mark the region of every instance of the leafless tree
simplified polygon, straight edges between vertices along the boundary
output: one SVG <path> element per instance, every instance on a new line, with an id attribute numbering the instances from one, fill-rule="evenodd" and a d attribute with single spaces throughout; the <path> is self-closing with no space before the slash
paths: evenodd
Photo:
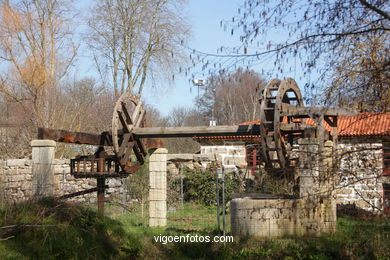
<path id="1" fill-rule="evenodd" d="M 207 85 L 203 94 L 198 98 L 196 102 L 199 108 L 200 112 L 204 117 L 209 119 L 214 118 L 218 124 L 225 124 L 230 125 L 253 120 L 257 118 L 258 106 L 258 89 L 266 83 L 258 74 L 253 71 L 239 69 L 233 73 L 229 73 L 221 71 L 218 75 L 210 77 Z"/>
<path id="2" fill-rule="evenodd" d="M 186 41 L 189 30 L 184 18 L 181 14 L 181 8 L 184 1 L 178 0 L 137 0 L 133 1 L 117 0 L 95 1 L 88 24 L 90 31 L 87 41 L 94 54 L 94 58 L 99 72 L 103 79 L 109 78 L 108 82 L 114 87 L 116 97 L 126 91 L 134 91 L 140 96 L 147 80 L 152 80 L 160 75 L 171 76 L 172 71 L 184 60 L 182 44 Z"/>
<path id="3" fill-rule="evenodd" d="M 71 12 L 68 7 L 69 1 L 53 0 L 18 0 L 13 1 L 1 1 L 0 30 L 0 59 L 3 64 L 0 71 L 0 90 L 6 100 L 20 103 L 27 111 L 34 111 L 29 123 L 48 127 L 52 125 L 53 113 L 53 108 L 56 104 L 52 98 L 56 94 L 59 82 L 67 73 L 75 58 L 77 47 L 72 38 L 72 32 L 70 20 Z"/>

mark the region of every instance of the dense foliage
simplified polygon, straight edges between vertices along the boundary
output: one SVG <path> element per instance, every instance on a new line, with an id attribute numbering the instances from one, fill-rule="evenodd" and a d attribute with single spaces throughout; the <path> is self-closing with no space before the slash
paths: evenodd
<path id="1" fill-rule="evenodd" d="M 215 172 L 210 170 L 204 171 L 193 171 L 186 174 L 186 178 L 184 180 L 184 192 L 186 201 L 194 201 L 199 202 L 205 205 L 214 205 L 216 202 L 216 189 Z M 230 200 L 231 196 L 236 192 L 238 192 L 238 188 L 239 184 L 238 178 L 234 175 L 229 173 L 225 177 L 225 197 L 226 201 Z M 222 201 L 222 180 L 223 179 L 219 178 L 218 186 L 219 184 L 220 201 Z M 221 170 L 219 173 L 221 174 Z"/>

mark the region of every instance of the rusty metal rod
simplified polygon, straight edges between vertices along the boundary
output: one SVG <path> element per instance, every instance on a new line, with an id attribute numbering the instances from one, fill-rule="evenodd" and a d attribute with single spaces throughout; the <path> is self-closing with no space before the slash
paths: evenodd
<path id="1" fill-rule="evenodd" d="M 94 192 L 98 191 L 98 188 L 96 187 L 94 188 L 89 189 L 82 191 L 80 191 L 68 194 L 58 197 L 58 199 L 63 200 L 61 199 L 66 199 L 74 197 L 83 195 Z M 106 185 L 105 188 L 108 189 L 108 185 Z"/>

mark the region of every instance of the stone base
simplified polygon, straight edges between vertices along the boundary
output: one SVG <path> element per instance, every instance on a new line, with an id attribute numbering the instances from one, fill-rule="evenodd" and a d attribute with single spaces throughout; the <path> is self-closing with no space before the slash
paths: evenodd
<path id="1" fill-rule="evenodd" d="M 307 199 L 265 199 L 240 198 L 232 200 L 230 205 L 231 209 L 231 231 L 233 235 L 244 237 L 250 236 L 255 237 L 280 237 L 288 235 L 303 235 L 310 234 L 314 235 L 322 233 L 331 233 L 335 231 L 336 225 L 336 210 L 335 203 L 328 199 L 324 199 L 314 202 Z"/>

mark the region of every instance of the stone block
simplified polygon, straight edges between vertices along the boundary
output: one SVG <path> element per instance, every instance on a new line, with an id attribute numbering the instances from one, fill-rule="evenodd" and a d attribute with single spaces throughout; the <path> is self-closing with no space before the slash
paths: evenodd
<path id="1" fill-rule="evenodd" d="M 152 179 L 159 178 L 167 178 L 167 173 L 162 171 L 153 171 L 149 172 L 149 183 Z"/>
<path id="2" fill-rule="evenodd" d="M 294 235 L 295 233 L 295 226 L 294 221 L 292 218 L 291 220 L 287 219 L 270 219 L 270 236 L 273 237 L 280 237 L 288 235 Z"/>
<path id="3" fill-rule="evenodd" d="M 166 218 L 167 212 L 167 205 L 165 201 L 149 201 L 149 217 L 154 218 Z"/>
<path id="4" fill-rule="evenodd" d="M 31 143 L 31 147 L 56 147 L 56 142 L 52 140 L 32 140 Z"/>
<path id="5" fill-rule="evenodd" d="M 10 167 L 16 167 L 25 166 L 26 160 L 27 159 L 10 159 L 12 160 L 7 160 L 6 163 L 7 166 Z"/>
<path id="6" fill-rule="evenodd" d="M 150 161 L 149 164 L 149 171 L 153 171 L 157 172 L 166 171 L 166 163 L 159 162 L 155 161 Z"/>
<path id="7" fill-rule="evenodd" d="M 37 196 L 48 196 L 53 195 L 54 174 L 54 165 L 48 164 L 34 164 L 33 167 L 33 193 Z"/>
<path id="8" fill-rule="evenodd" d="M 9 181 L 14 182 L 19 182 L 25 180 L 25 175 L 10 175 L 9 177 Z"/>
<path id="9" fill-rule="evenodd" d="M 8 182 L 7 185 L 8 188 L 17 188 L 21 186 L 21 183 L 19 182 Z"/>
<path id="10" fill-rule="evenodd" d="M 249 228 L 249 230 L 244 233 L 248 234 L 249 236 L 260 237 L 269 237 L 270 235 L 270 226 L 269 219 L 262 221 L 250 221 L 249 223 L 245 224 L 241 222 L 240 228 Z"/>
<path id="11" fill-rule="evenodd" d="M 193 157 L 195 161 L 201 162 L 205 162 L 214 161 L 215 159 L 215 158 L 213 155 L 209 154 L 194 154 Z"/>
<path id="12" fill-rule="evenodd" d="M 166 176 L 156 176 L 149 179 L 149 185 L 151 189 L 156 189 L 154 188 L 161 189 L 167 189 L 167 180 Z"/>
<path id="13" fill-rule="evenodd" d="M 111 178 L 106 180 L 106 184 L 110 187 L 121 187 L 122 185 L 121 180 L 119 179 Z"/>
<path id="14" fill-rule="evenodd" d="M 33 164 L 53 164 L 55 152 L 55 148 L 53 147 L 33 147 L 32 152 L 32 156 Z"/>
<path id="15" fill-rule="evenodd" d="M 338 194 L 352 194 L 353 192 L 353 190 L 352 189 L 344 188 L 342 189 L 337 189 L 336 192 Z"/>
<path id="16" fill-rule="evenodd" d="M 154 150 L 152 154 L 150 155 L 152 156 L 156 154 L 167 154 L 168 152 L 169 151 L 165 148 L 159 148 L 155 150 Z"/>
<path id="17" fill-rule="evenodd" d="M 223 165 L 230 165 L 239 166 L 246 165 L 246 161 L 244 156 L 242 157 L 234 156 L 225 156 L 223 160 Z"/>
<path id="18" fill-rule="evenodd" d="M 62 165 L 66 164 L 66 160 L 64 159 L 54 159 L 54 164 L 64 166 Z"/>
<path id="19" fill-rule="evenodd" d="M 167 190 L 165 189 L 150 189 L 149 192 L 149 201 L 161 201 L 165 202 L 167 199 Z"/>
<path id="20" fill-rule="evenodd" d="M 194 160 L 194 155 L 192 154 L 167 154 L 165 157 L 166 160 L 174 162 L 179 162 L 190 161 Z"/>

